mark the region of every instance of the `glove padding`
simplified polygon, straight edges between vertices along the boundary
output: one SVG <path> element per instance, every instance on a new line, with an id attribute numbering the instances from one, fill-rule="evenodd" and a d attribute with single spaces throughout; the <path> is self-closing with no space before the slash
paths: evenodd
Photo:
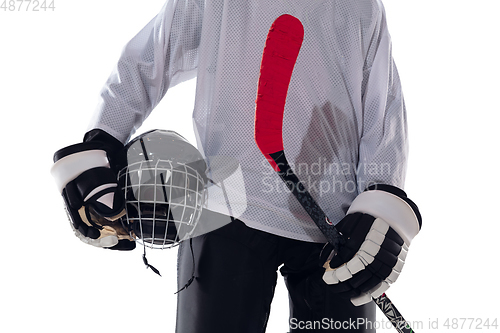
<path id="1" fill-rule="evenodd" d="M 116 171 L 111 167 L 109 155 L 110 150 L 124 146 L 108 134 L 99 130 L 93 130 L 99 134 L 86 137 L 115 140 L 111 145 L 99 140 L 91 140 L 64 148 L 56 152 L 54 156 L 54 164 L 51 171 L 65 202 L 65 208 L 73 229 L 77 237 L 84 242 L 99 247 L 120 250 L 131 250 L 135 248 L 135 241 L 123 227 L 119 219 L 125 214 L 125 198 L 117 183 Z"/>
<path id="2" fill-rule="evenodd" d="M 374 188 L 370 188 L 358 196 L 353 202 L 345 218 L 337 224 L 337 230 L 342 233 L 345 241 L 335 254 L 331 245 L 327 244 L 322 253 L 323 266 L 326 270 L 323 276 L 323 281 L 328 284 L 330 291 L 351 299 L 352 303 L 357 306 L 367 303 L 373 298 L 380 297 L 399 276 L 404 265 L 409 245 L 414 236 L 419 232 L 421 225 L 421 218 L 417 206 L 406 197 L 406 193 L 395 187 L 387 185 L 379 185 Z"/>

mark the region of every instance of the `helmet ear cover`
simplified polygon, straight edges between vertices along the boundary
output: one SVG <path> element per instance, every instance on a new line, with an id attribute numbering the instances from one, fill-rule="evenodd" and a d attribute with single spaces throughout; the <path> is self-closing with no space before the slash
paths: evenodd
<path id="1" fill-rule="evenodd" d="M 150 248 L 168 248 L 179 244 L 182 240 L 189 238 L 197 224 L 205 200 L 206 170 L 206 163 L 198 150 L 177 133 L 171 131 L 155 130 L 143 134 L 130 142 L 125 148 L 128 163 L 120 171 L 118 175 L 118 182 L 125 195 L 126 213 L 121 222 L 127 227 L 132 237 L 137 238 Z"/>

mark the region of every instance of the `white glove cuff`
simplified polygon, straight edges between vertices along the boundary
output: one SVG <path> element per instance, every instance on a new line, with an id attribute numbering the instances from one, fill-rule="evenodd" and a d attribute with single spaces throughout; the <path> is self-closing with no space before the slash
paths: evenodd
<path id="1" fill-rule="evenodd" d="M 347 213 L 350 214 L 358 212 L 369 214 L 386 222 L 401 236 L 407 245 L 410 245 L 412 239 L 416 236 L 419 231 L 420 227 L 417 216 L 409 204 L 397 196 L 386 191 L 378 190 L 369 190 L 358 195 L 352 203 Z"/>
<path id="2" fill-rule="evenodd" d="M 51 173 L 54 178 L 59 191 L 61 193 L 67 184 L 85 171 L 98 167 L 110 167 L 106 151 L 102 150 L 88 150 L 79 152 L 66 156 L 55 162 L 51 169 Z"/>

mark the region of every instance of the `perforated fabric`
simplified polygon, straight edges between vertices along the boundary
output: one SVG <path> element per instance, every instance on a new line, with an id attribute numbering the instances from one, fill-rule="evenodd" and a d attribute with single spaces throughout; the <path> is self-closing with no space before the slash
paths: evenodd
<path id="1" fill-rule="evenodd" d="M 287 157 L 298 176 L 333 222 L 337 222 L 343 217 L 353 199 L 373 181 L 403 187 L 407 154 L 406 112 L 397 71 L 391 55 L 391 44 L 382 3 L 376 0 L 319 0 L 275 2 L 260 0 L 177 0 L 167 2 L 159 14 L 137 35 L 126 46 L 116 68 L 102 91 L 101 101 L 89 128 L 101 128 L 123 142 L 127 141 L 159 102 L 169 88 L 189 78 L 198 77 L 193 120 L 199 148 L 205 156 L 229 156 L 239 161 L 245 185 L 229 180 L 224 184 L 230 192 L 242 194 L 233 196 L 246 201 L 232 203 L 246 208 L 239 218 L 251 227 L 294 239 L 319 242 L 325 239 L 261 154 L 254 141 L 254 112 L 261 57 L 268 30 L 274 20 L 284 13 L 297 17 L 304 26 L 304 41 L 291 79 L 284 116 L 283 139 Z M 209 196 L 209 208 L 216 211 L 227 212 L 224 195 Z M 166 128 L 169 124 L 158 124 L 157 128 Z"/>

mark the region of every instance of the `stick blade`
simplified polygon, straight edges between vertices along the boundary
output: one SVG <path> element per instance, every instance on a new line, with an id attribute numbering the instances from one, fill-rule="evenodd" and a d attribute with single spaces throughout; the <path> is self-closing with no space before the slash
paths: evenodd
<path id="1" fill-rule="evenodd" d="M 265 156 L 283 150 L 282 128 L 283 124 L 283 116 L 288 88 L 292 74 L 302 43 L 304 35 L 304 30 L 301 22 L 295 17 L 286 13 L 276 19 L 269 30 L 266 40 L 261 63 L 260 74 L 257 93 L 255 115 L 255 128 L 254 135 L 257 146 Z"/>

